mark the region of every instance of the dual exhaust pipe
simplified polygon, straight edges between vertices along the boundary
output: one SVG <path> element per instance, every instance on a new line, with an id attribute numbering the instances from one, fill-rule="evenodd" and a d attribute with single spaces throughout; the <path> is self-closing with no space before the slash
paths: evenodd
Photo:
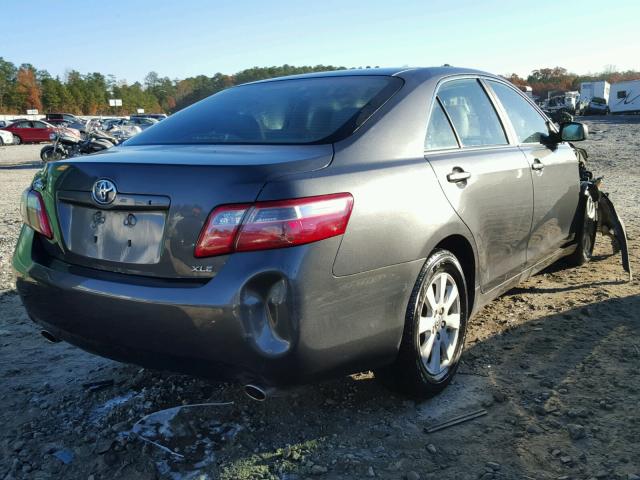
<path id="1" fill-rule="evenodd" d="M 273 390 L 270 388 L 266 388 L 256 384 L 246 384 L 243 388 L 245 394 L 251 399 L 258 402 L 263 402 L 269 397 Z M 53 343 L 57 343 L 61 341 L 50 332 L 46 330 L 42 330 L 40 333 L 48 342 Z"/>

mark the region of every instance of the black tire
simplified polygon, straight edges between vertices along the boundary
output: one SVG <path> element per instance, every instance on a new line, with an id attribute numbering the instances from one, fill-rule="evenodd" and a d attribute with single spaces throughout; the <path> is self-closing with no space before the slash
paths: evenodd
<path id="1" fill-rule="evenodd" d="M 4 146 L 4 142 L 1 136 L 0 138 L 0 146 Z"/>
<path id="2" fill-rule="evenodd" d="M 19 136 L 15 135 L 14 136 L 14 145 L 20 145 L 22 143 L 22 139 Z"/>
<path id="3" fill-rule="evenodd" d="M 42 148 L 40 154 L 41 160 L 45 163 L 52 161 L 60 160 L 63 156 L 60 152 L 51 145 L 49 145 Z"/>
<path id="4" fill-rule="evenodd" d="M 576 234 L 577 248 L 571 255 L 566 258 L 566 263 L 570 266 L 579 266 L 589 262 L 593 254 L 595 244 L 597 229 L 597 205 L 594 201 L 591 195 L 582 195 L 582 199 L 580 203 L 577 236 Z"/>
<path id="5" fill-rule="evenodd" d="M 376 371 L 376 377 L 391 388 L 418 398 L 428 398 L 441 392 L 453 379 L 458 367 L 463 348 L 468 316 L 468 299 L 466 281 L 460 264 L 454 255 L 447 250 L 439 249 L 432 253 L 425 263 L 418 277 L 408 304 L 403 335 L 397 359 L 392 365 Z M 459 296 L 459 303 L 455 308 L 459 309 L 459 324 L 456 340 L 451 342 L 454 346 L 449 365 L 436 376 L 428 371 L 425 362 L 430 363 L 433 353 L 425 360 L 420 350 L 420 345 L 425 335 L 437 335 L 440 340 L 440 333 L 434 334 L 430 331 L 419 335 L 420 315 L 430 308 L 425 302 L 427 288 L 431 288 L 433 279 L 439 279 L 444 272 L 455 282 Z M 436 324 L 441 323 L 437 319 Z"/>

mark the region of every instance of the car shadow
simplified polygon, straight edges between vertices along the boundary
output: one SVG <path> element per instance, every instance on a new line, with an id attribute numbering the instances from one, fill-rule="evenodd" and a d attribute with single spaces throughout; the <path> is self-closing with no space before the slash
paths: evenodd
<path id="1" fill-rule="evenodd" d="M 23 162 L 10 164 L 4 163 L 0 163 L 0 170 L 19 170 L 39 168 L 43 166 L 43 162 L 39 161 L 32 161 L 30 162 Z"/>
<path id="2" fill-rule="evenodd" d="M 235 404 L 229 417 L 241 427 L 232 442 L 219 445 L 217 466 L 207 466 L 206 473 L 215 473 L 214 478 L 259 478 L 264 471 L 281 469 L 291 478 L 306 478 L 310 473 L 309 459 L 329 469 L 322 478 L 369 478 L 369 466 L 374 470 L 376 478 L 405 478 L 407 470 L 419 472 L 428 478 L 477 478 L 489 461 L 502 465 L 499 478 L 557 478 L 567 473 L 567 465 L 551 452 L 562 449 L 562 457 L 575 459 L 605 448 L 619 436 L 638 439 L 640 435 L 640 424 L 628 423 L 623 409 L 598 409 L 603 397 L 624 399 L 627 405 L 638 405 L 640 388 L 631 373 L 640 361 L 637 339 L 640 333 L 640 294 L 588 304 L 543 316 L 515 326 L 504 326 L 489 337 L 467 345 L 457 377 L 441 394 L 423 401 L 388 390 L 367 372 L 274 392 L 265 403 L 249 400 L 238 386 L 198 379 L 187 375 L 148 371 L 142 376 L 134 366 L 117 366 L 112 371 L 120 391 L 110 391 L 111 395 L 150 390 L 163 401 L 153 404 L 156 410 L 185 403 L 185 391 L 204 392 L 189 403 L 231 401 Z M 196 416 L 185 415 L 185 425 L 174 425 L 186 445 L 200 441 L 195 433 L 190 441 L 188 422 L 213 421 L 227 414 L 214 406 Z M 425 434 L 425 427 L 477 409 L 486 409 L 486 415 L 433 433 Z M 571 441 L 566 425 L 581 422 L 591 427 L 579 443 Z M 634 457 L 637 439 L 624 443 L 616 442 L 616 457 Z M 129 404 L 123 404 L 110 418 L 128 418 Z M 196 462 L 190 463 L 175 464 L 175 473 L 195 468 Z M 470 331 L 481 326 L 481 314 L 470 322 Z M 522 289 L 522 293 L 547 293 L 551 290 Z M 295 452 L 308 460 L 286 456 L 285 451 Z M 242 468 L 244 476 L 233 476 L 235 467 Z M 134 474 L 134 463 L 122 474 Z M 150 451 L 162 460 L 163 451 Z M 139 455 L 141 463 L 149 456 Z M 619 282 L 600 282 L 603 286 Z"/>
<path id="3" fill-rule="evenodd" d="M 640 361 L 640 351 L 631 346 L 640 333 L 640 321 L 636 315 L 640 308 L 640 295 L 611 299 L 552 314 L 505 330 L 466 348 L 459 373 L 454 382 L 438 396 L 421 402 L 388 390 L 367 373 L 302 387 L 278 394 L 262 404 L 246 403 L 254 418 L 260 418 L 264 425 L 259 434 L 262 442 L 272 449 L 309 441 L 319 442 L 318 449 L 333 448 L 330 439 L 349 437 L 348 446 L 336 454 L 335 478 L 365 476 L 365 472 L 339 459 L 355 449 L 370 456 L 368 461 L 386 465 L 390 463 L 388 452 L 396 452 L 396 460 L 406 458 L 407 469 L 425 472 L 447 471 L 446 478 L 463 478 L 465 469 L 481 472 L 487 459 L 501 463 L 503 475 L 528 475 L 538 479 L 540 471 L 563 473 L 560 460 L 539 458 L 539 453 L 527 453 L 528 449 L 550 441 L 544 439 L 547 433 L 559 444 L 557 436 L 567 440 L 566 423 L 577 422 L 569 417 L 567 403 L 577 409 L 592 390 L 593 375 L 586 370 L 606 351 L 616 350 L 617 354 L 608 353 L 614 369 L 617 362 L 620 366 L 619 376 L 624 377 L 625 369 Z M 485 407 L 487 414 L 470 422 L 429 434 L 424 433 L 425 426 Z M 415 448 L 416 443 L 437 445 L 441 455 L 431 455 Z M 378 445 L 384 445 L 385 455 L 376 455 Z M 491 431 L 490 442 L 477 442 Z M 618 346 L 612 344 L 612 335 L 617 335 Z M 282 423 L 289 433 L 283 435 Z M 601 282 L 606 285 L 619 282 Z M 629 445 L 630 455 L 634 447 Z"/>
<path id="4" fill-rule="evenodd" d="M 525 293 L 541 293 L 539 294 L 566 292 L 583 289 L 589 287 L 599 287 L 617 285 L 628 283 L 626 280 L 619 280 L 615 281 L 586 282 L 582 284 L 576 284 L 563 287 L 542 288 L 533 286 L 531 287 L 516 287 L 504 294 L 506 296 L 519 295 Z"/>

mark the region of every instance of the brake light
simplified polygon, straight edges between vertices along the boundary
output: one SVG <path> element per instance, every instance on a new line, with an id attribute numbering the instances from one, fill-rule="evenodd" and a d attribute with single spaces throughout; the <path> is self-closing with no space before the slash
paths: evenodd
<path id="1" fill-rule="evenodd" d="M 336 194 L 279 201 L 259 202 L 252 204 L 231 205 L 218 207 L 211 213 L 195 247 L 195 257 L 203 257 L 235 252 L 280 248 L 305 244 L 344 234 L 353 207 L 353 197 L 347 193 Z"/>
<path id="2" fill-rule="evenodd" d="M 34 190 L 26 190 L 23 194 L 21 201 L 21 214 L 24 223 L 36 231 L 48 238 L 53 238 L 51 226 L 46 211 L 45 205 L 42 197 L 40 193 Z"/>

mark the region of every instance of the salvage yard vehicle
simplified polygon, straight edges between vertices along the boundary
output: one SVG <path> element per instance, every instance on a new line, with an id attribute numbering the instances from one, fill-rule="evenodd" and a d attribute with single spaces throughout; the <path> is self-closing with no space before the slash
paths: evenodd
<path id="1" fill-rule="evenodd" d="M 56 127 L 46 122 L 42 121 L 19 120 L 14 122 L 8 126 L 3 128 L 3 130 L 10 132 L 14 135 L 14 144 L 27 143 L 36 143 L 49 141 L 50 134 L 56 132 Z"/>
<path id="2" fill-rule="evenodd" d="M 443 67 L 418 69 L 373 69 L 310 74 L 267 80 L 230 88 L 186 108 L 119 146 L 88 157 L 47 163 L 22 198 L 23 226 L 13 259 L 18 291 L 29 314 L 50 340 L 63 339 L 86 350 L 118 360 L 241 382 L 251 397 L 264 400 L 269 389 L 372 368 L 386 384 L 418 397 L 436 394 L 452 381 L 459 364 L 469 320 L 483 305 L 560 258 L 576 266 L 591 259 L 596 229 L 605 229 L 626 249 L 624 228 L 611 207 L 601 216 L 597 185 L 571 143 L 586 139 L 588 129 L 580 123 L 553 124 L 522 92 L 500 77 L 473 70 Z"/>
<path id="3" fill-rule="evenodd" d="M 8 131 L 2 130 L 0 128 L 0 146 L 13 144 L 14 142 L 14 137 L 12 133 Z"/>
<path id="4" fill-rule="evenodd" d="M 591 115 L 605 115 L 609 112 L 609 108 L 605 99 L 597 97 L 593 97 L 588 104 L 584 110 L 584 114 Z"/>

